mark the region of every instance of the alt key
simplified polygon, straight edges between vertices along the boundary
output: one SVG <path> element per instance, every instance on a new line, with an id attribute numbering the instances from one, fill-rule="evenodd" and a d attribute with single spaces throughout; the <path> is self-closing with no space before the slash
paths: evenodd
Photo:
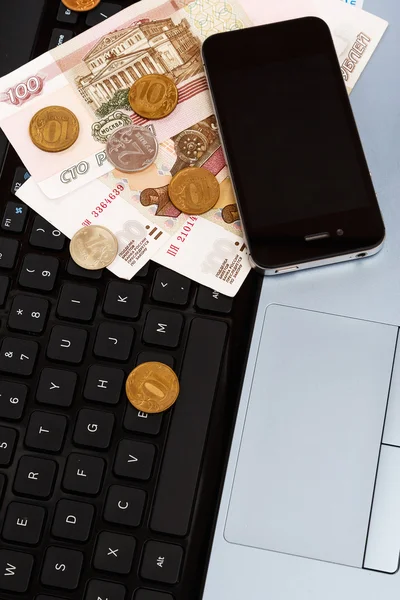
<path id="1" fill-rule="evenodd" d="M 155 541 L 149 541 L 145 546 L 141 571 L 142 578 L 169 584 L 174 584 L 178 582 L 183 555 L 183 549 L 179 546 L 175 544 L 164 543 Z"/>

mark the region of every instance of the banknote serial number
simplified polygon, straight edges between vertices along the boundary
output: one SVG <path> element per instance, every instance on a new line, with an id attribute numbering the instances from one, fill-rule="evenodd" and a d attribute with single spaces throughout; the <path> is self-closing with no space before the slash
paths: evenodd
<path id="1" fill-rule="evenodd" d="M 119 196 L 121 192 L 125 189 L 123 184 L 118 184 L 107 197 L 96 206 L 91 212 L 92 217 L 97 218 L 103 213 L 105 209 L 107 209 L 109 205 L 111 205 L 114 200 Z M 91 225 L 91 220 L 87 219 L 81 223 L 83 226 L 87 226 Z"/>
<path id="2" fill-rule="evenodd" d="M 175 239 L 180 242 L 185 242 L 198 218 L 197 216 L 190 216 L 183 227 L 179 234 Z M 176 256 L 181 246 L 174 245 L 172 243 L 166 253 L 173 256 Z"/>

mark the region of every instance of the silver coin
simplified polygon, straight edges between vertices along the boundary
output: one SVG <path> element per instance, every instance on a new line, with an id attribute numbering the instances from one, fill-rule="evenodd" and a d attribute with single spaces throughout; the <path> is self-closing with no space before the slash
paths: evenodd
<path id="1" fill-rule="evenodd" d="M 118 169 L 123 172 L 131 173 L 144 170 L 154 162 L 157 156 L 158 150 L 158 142 L 156 137 L 153 132 L 146 127 L 130 125 L 118 129 L 108 140 L 106 146 L 106 152 L 108 160 Z"/>

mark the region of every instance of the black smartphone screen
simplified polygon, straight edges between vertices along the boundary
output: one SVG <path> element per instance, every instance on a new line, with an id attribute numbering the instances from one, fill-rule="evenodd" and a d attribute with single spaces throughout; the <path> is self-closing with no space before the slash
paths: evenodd
<path id="1" fill-rule="evenodd" d="M 306 18 L 213 36 L 205 42 L 203 50 L 208 76 L 235 189 L 251 253 L 256 263 L 264 267 L 311 260 L 377 244 L 383 236 L 383 224 L 329 29 L 324 22 L 316 18 Z M 310 243 L 304 238 L 323 232 L 330 233 L 327 239 Z"/>

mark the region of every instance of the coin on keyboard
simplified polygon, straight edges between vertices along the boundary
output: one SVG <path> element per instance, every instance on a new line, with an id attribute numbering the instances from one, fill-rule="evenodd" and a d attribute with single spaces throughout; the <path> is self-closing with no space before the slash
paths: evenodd
<path id="1" fill-rule="evenodd" d="M 178 102 L 178 90 L 173 80 L 165 75 L 157 74 L 151 74 L 140 77 L 131 87 L 129 93 L 129 102 L 133 110 L 139 115 L 148 119 L 160 119 L 169 115 L 175 108 Z"/>
<path id="2" fill-rule="evenodd" d="M 62 0 L 63 4 L 69 9 L 78 12 L 84 12 L 92 10 L 100 4 L 101 0 Z"/>
<path id="3" fill-rule="evenodd" d="M 102 269 L 110 265 L 114 260 L 118 252 L 118 242 L 113 233 L 103 226 L 91 225 L 78 230 L 72 238 L 70 244 L 70 253 L 72 258 L 76 264 L 85 269 L 92 270 Z"/>
<path id="4" fill-rule="evenodd" d="M 117 129 L 108 140 L 106 146 L 106 152 L 108 160 L 117 168 L 123 172 L 131 173 L 144 170 L 154 162 L 157 156 L 158 150 L 158 142 L 156 137 L 148 128 L 131 125 Z"/>
<path id="5" fill-rule="evenodd" d="M 67 108 L 60 106 L 50 106 L 40 110 L 32 117 L 29 128 L 29 132 L 32 142 L 40 149 L 47 152 L 59 152 L 67 149 L 75 143 L 79 135 L 79 123 L 77 117 Z"/>
<path id="6" fill-rule="evenodd" d="M 174 371 L 168 366 L 163 363 L 157 362 L 147 362 L 139 365 L 128 375 L 125 388 L 128 399 L 133 406 L 140 411 L 147 413 L 160 413 L 171 407 L 175 402 L 178 396 L 180 387 L 178 378 Z"/>
<path id="7" fill-rule="evenodd" d="M 199 215 L 205 213 L 213 207 L 219 199 L 220 191 L 220 187 L 217 179 L 211 172 L 202 167 L 187 167 L 176 174 L 172 179 L 168 188 L 168 192 L 170 199 L 174 206 L 186 214 L 195 215 Z"/>

